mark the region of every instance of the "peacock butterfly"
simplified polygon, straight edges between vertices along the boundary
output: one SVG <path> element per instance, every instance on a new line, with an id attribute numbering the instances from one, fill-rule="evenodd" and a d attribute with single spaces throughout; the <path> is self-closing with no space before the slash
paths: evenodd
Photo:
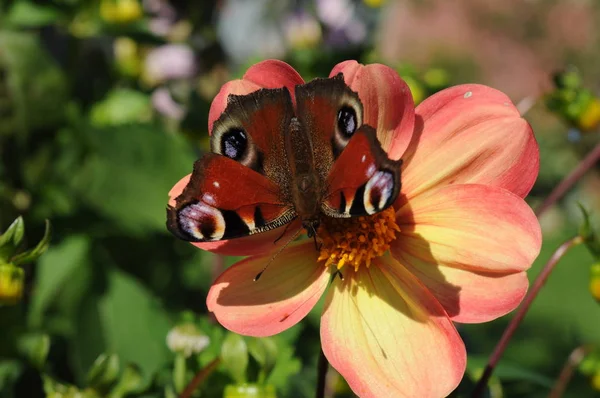
<path id="1" fill-rule="evenodd" d="M 230 95 L 225 109 L 213 126 L 211 134 L 211 151 L 196 162 L 189 183 L 175 201 L 175 206 L 167 207 L 167 227 L 176 236 L 187 241 L 200 242 L 215 241 L 242 237 L 274 229 L 284 225 L 299 217 L 309 236 L 315 236 L 323 217 L 343 218 L 374 214 L 392 205 L 400 191 L 400 161 L 390 160 L 381 146 L 372 127 L 363 123 L 363 107 L 357 93 L 348 88 L 341 73 L 331 78 L 319 78 L 295 88 L 295 108 L 287 88 L 262 89 L 246 95 Z"/>

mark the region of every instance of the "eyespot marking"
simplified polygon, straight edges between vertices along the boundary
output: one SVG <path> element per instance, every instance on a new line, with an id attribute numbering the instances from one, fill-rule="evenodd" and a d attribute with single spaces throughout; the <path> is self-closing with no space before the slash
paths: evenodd
<path id="1" fill-rule="evenodd" d="M 197 241 L 213 241 L 222 239 L 226 227 L 225 220 L 221 211 L 202 202 L 195 202 L 184 207 L 177 213 L 177 219 L 181 230 Z"/>
<path id="2" fill-rule="evenodd" d="M 371 215 L 380 211 L 391 205 L 390 201 L 394 191 L 394 178 L 391 172 L 384 170 L 379 170 L 370 178 L 365 187 L 363 198 L 364 207 L 367 213 Z"/>
<path id="3" fill-rule="evenodd" d="M 357 115 L 355 109 L 350 106 L 345 105 L 338 111 L 337 118 L 337 125 L 339 132 L 345 136 L 346 138 L 350 138 L 358 128 L 358 120 Z"/>
<path id="4" fill-rule="evenodd" d="M 221 139 L 221 153 L 226 156 L 234 160 L 239 161 L 243 158 L 247 151 L 248 147 L 248 138 L 244 130 L 240 128 L 233 127 L 222 134 Z"/>

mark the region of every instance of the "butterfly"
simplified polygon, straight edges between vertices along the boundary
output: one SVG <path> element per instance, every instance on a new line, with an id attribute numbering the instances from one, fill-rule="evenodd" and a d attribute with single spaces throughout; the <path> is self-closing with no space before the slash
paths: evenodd
<path id="1" fill-rule="evenodd" d="M 315 237 L 324 216 L 342 218 L 375 214 L 391 206 L 399 195 L 401 160 L 390 160 L 381 146 L 374 128 L 363 123 L 363 107 L 357 93 L 348 88 L 341 73 L 331 78 L 318 78 L 306 84 L 295 86 L 295 107 L 288 88 L 262 89 L 246 95 L 229 95 L 226 108 L 213 125 L 211 133 L 211 151 L 195 162 L 189 183 L 175 200 L 175 206 L 167 206 L 167 226 L 171 233 L 184 240 L 195 242 L 209 242 L 243 237 L 275 229 L 299 218 L 309 237 Z"/>

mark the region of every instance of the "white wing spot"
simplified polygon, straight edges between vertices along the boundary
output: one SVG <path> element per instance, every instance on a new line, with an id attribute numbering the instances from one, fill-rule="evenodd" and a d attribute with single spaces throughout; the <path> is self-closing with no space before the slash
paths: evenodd
<path id="1" fill-rule="evenodd" d="M 465 93 L 464 96 L 465 100 L 467 98 L 470 98 L 471 97 L 473 93 L 470 91 L 469 91 Z"/>
<path id="2" fill-rule="evenodd" d="M 214 181 L 213 184 L 214 187 L 216 188 L 220 188 L 220 185 L 218 181 Z"/>
<path id="3" fill-rule="evenodd" d="M 385 171 L 377 171 L 369 180 L 366 185 L 363 198 L 363 204 L 366 211 L 370 215 L 382 210 L 383 208 L 390 198 L 393 192 L 394 182 L 392 174 Z M 375 203 L 373 201 L 374 197 L 379 200 Z"/>
<path id="4" fill-rule="evenodd" d="M 363 155 L 361 159 L 361 161 L 363 164 L 366 160 L 366 155 Z"/>

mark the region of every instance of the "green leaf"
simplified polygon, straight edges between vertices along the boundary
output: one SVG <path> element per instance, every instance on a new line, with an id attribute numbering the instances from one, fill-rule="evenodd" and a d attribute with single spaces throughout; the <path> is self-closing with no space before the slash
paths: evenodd
<path id="1" fill-rule="evenodd" d="M 263 338 L 253 338 L 249 339 L 248 346 L 249 351 L 252 356 L 258 363 L 261 367 L 261 380 L 258 382 L 263 382 L 270 374 L 276 364 L 278 351 L 277 346 L 274 339 L 267 337 Z"/>
<path id="2" fill-rule="evenodd" d="M 43 369 L 50 349 L 50 339 L 48 335 L 43 333 L 30 333 L 19 336 L 17 343 L 18 350 L 33 366 L 39 370 Z"/>
<path id="3" fill-rule="evenodd" d="M 239 384 L 244 383 L 247 381 L 246 373 L 248 365 L 248 348 L 243 337 L 234 333 L 228 333 L 221 347 L 221 358 L 224 366 L 235 382 Z"/>
<path id="4" fill-rule="evenodd" d="M 0 392 L 8 391 L 12 391 L 12 386 L 16 381 L 22 372 L 24 367 L 22 363 L 16 360 L 1 359 L 0 362 Z M 12 395 L 8 395 L 9 397 Z"/>
<path id="5" fill-rule="evenodd" d="M 166 344 L 166 336 L 171 325 L 168 315 L 150 291 L 135 279 L 118 269 L 108 269 L 108 288 L 102 295 L 89 294 L 82 308 L 74 343 L 77 350 L 78 366 L 82 369 L 88 368 L 95 357 L 104 351 L 116 354 L 123 363 L 131 363 L 139 366 L 144 385 L 148 384 L 158 370 L 165 366 L 171 357 Z"/>
<path id="6" fill-rule="evenodd" d="M 191 172 L 195 158 L 189 145 L 182 137 L 166 134 L 155 126 L 138 124 L 107 129 L 93 129 L 83 132 L 89 141 L 91 151 L 79 169 L 75 171 L 71 180 L 74 190 L 87 205 L 114 221 L 113 225 L 123 228 L 130 234 L 146 234 L 159 231 L 166 233 L 166 215 L 165 211 L 168 200 L 168 192 L 177 181 Z"/>
<path id="7" fill-rule="evenodd" d="M 99 127 L 111 126 L 148 121 L 152 118 L 152 112 L 150 100 L 148 96 L 137 90 L 125 89 L 115 89 L 107 95 L 103 101 L 96 103 L 91 110 L 90 117 L 92 125 Z"/>
<path id="8" fill-rule="evenodd" d="M 41 257 L 37 267 L 36 277 L 34 286 L 35 292 L 32 297 L 29 315 L 29 322 L 32 326 L 37 327 L 41 326 L 45 310 L 51 305 L 64 285 L 68 283 L 71 277 L 78 267 L 87 267 L 87 256 L 89 249 L 89 241 L 84 237 L 75 235 L 68 238 L 61 243 L 49 249 L 45 256 Z"/>
<path id="9" fill-rule="evenodd" d="M 45 225 L 45 230 L 44 235 L 42 238 L 34 248 L 25 252 L 19 254 L 11 258 L 11 262 L 12 262 L 16 265 L 20 265 L 32 262 L 36 260 L 48 249 L 51 237 L 51 228 L 49 220 L 46 220 Z"/>
<path id="10" fill-rule="evenodd" d="M 23 239 L 25 229 L 23 220 L 20 215 L 18 218 L 14 220 L 8 228 L 0 237 L 0 264 L 9 262 L 7 261 L 14 253 Z"/>
<path id="11" fill-rule="evenodd" d="M 143 379 L 139 369 L 137 366 L 130 364 L 125 367 L 125 368 L 119 382 L 108 395 L 109 398 L 120 398 L 139 391 L 142 386 Z"/>
<path id="12" fill-rule="evenodd" d="M 273 369 L 266 381 L 268 384 L 272 384 L 279 390 L 284 392 L 284 393 L 288 391 L 290 387 L 289 381 L 292 376 L 300 372 L 302 368 L 302 363 L 299 358 L 295 357 L 294 354 L 295 350 L 293 346 L 289 345 L 284 345 L 278 344 L 278 355 L 277 360 Z"/>
<path id="13" fill-rule="evenodd" d="M 596 260 L 600 260 L 600 241 L 598 236 L 596 232 L 592 226 L 590 220 L 590 216 L 588 212 L 582 204 L 577 203 L 582 213 L 583 217 L 583 222 L 580 228 L 580 235 L 584 240 L 585 244 L 592 254 Z"/>
<path id="14" fill-rule="evenodd" d="M 67 82 L 62 70 L 53 59 L 39 43 L 39 33 L 19 32 L 0 30 L 0 77 L 0 86 L 4 86 L 4 90 L 0 90 L 0 103 L 4 103 L 4 107 L 0 121 L 0 134 L 15 134 L 21 141 L 26 138 L 26 133 L 35 128 L 43 128 L 48 131 L 57 126 L 64 120 L 68 95 Z"/>
<path id="15" fill-rule="evenodd" d="M 102 353 L 96 360 L 88 372 L 87 377 L 87 384 L 96 390 L 105 391 L 113 385 L 118 379 L 120 372 L 120 361 L 118 356 L 114 354 L 106 354 Z"/>
<path id="16" fill-rule="evenodd" d="M 56 22 L 61 16 L 60 12 L 55 7 L 37 4 L 26 0 L 20 0 L 15 2 L 6 15 L 6 22 L 11 25 L 21 27 L 37 27 L 49 25 Z"/>

